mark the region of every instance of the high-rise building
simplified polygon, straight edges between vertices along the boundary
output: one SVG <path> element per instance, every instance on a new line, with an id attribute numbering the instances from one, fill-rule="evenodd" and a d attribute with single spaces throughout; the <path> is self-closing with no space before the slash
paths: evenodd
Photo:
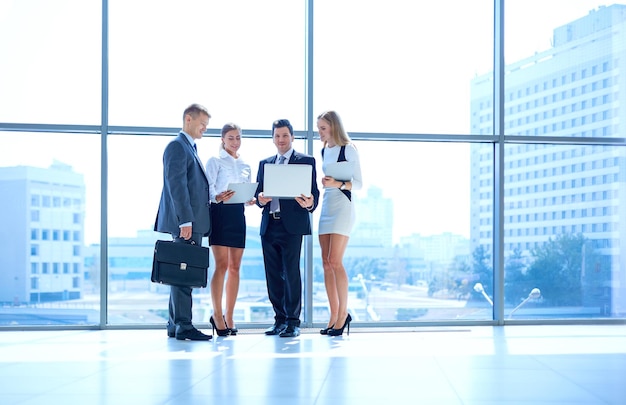
<path id="1" fill-rule="evenodd" d="M 583 247 L 598 254 L 607 268 L 604 284 L 612 290 L 614 309 L 626 308 L 626 251 L 626 178 L 626 148 L 599 143 L 559 144 L 558 137 L 603 138 L 625 137 L 626 108 L 626 5 L 613 5 L 593 10 L 586 16 L 554 29 L 552 48 L 506 66 L 504 99 L 505 135 L 547 138 L 545 143 L 507 143 L 504 155 L 504 249 L 506 256 L 515 251 L 527 256 L 541 245 L 562 235 L 582 235 L 586 241 Z M 472 154 L 471 185 L 472 192 L 471 237 L 472 250 L 479 246 L 493 250 L 494 151 L 492 145 L 473 145 Z M 493 86 L 491 73 L 472 80 L 471 119 L 472 133 L 493 134 L 492 96 Z M 586 277 L 583 260 L 581 278 Z"/>
<path id="2" fill-rule="evenodd" d="M 3 241 L 0 245 L 0 302 L 14 304 L 56 301 L 80 298 L 83 275 L 83 244 L 85 189 L 83 175 L 73 171 L 71 167 L 59 162 L 55 162 L 48 168 L 22 166 L 8 167 L 0 167 L 0 194 L 3 199 L 3 210 L 0 209 L 1 237 Z"/>
<path id="3" fill-rule="evenodd" d="M 358 248 L 362 247 L 368 249 L 380 247 L 389 248 L 393 247 L 393 202 L 391 198 L 384 197 L 382 189 L 376 186 L 372 186 L 367 189 L 365 196 L 355 199 L 356 220 L 354 228 L 350 236 L 350 241 L 349 246 L 352 248 Z"/>

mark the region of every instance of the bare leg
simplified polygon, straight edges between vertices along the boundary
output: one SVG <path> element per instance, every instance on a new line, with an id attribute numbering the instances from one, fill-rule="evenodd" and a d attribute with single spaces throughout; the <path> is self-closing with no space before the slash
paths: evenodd
<path id="1" fill-rule="evenodd" d="M 329 234 L 328 253 L 325 257 L 334 280 L 334 286 L 336 293 L 337 305 L 336 310 L 335 329 L 339 329 L 343 326 L 348 315 L 348 293 L 349 281 L 346 270 L 343 265 L 343 257 L 350 237 L 337 234 Z M 326 274 L 326 266 L 325 268 L 325 276 Z"/>
<path id="2" fill-rule="evenodd" d="M 226 329 L 223 318 L 222 301 L 225 275 L 228 265 L 228 247 L 214 245 L 211 246 L 215 262 L 215 268 L 210 285 L 213 308 L 213 318 L 217 328 L 220 329 Z"/>
<path id="3" fill-rule="evenodd" d="M 335 280 L 329 260 L 330 240 L 330 234 L 319 235 L 319 238 L 324 275 L 324 281 L 329 303 L 330 316 L 328 321 L 327 328 L 333 327 L 337 319 L 339 303 Z"/>
<path id="4" fill-rule="evenodd" d="M 236 248 L 230 247 L 228 250 L 228 268 L 226 282 L 226 290 L 225 315 L 226 323 L 230 329 L 236 329 L 234 321 L 234 309 L 237 299 L 240 281 L 240 270 L 242 258 L 244 252 L 244 248 Z"/>
<path id="5" fill-rule="evenodd" d="M 338 328 L 342 326 L 336 324 L 347 316 L 348 300 L 348 277 L 342 263 L 344 253 L 348 244 L 348 237 L 335 234 L 319 235 L 320 247 L 322 251 L 322 265 L 324 268 L 324 284 L 326 287 L 326 294 L 328 297 L 328 304 L 330 308 L 330 318 L 326 327 L 329 328 L 335 326 Z"/>

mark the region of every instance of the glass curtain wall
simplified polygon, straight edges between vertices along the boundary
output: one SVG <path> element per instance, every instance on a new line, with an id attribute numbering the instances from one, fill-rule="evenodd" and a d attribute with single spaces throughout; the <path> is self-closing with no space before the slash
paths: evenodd
<path id="1" fill-rule="evenodd" d="M 505 48 L 504 129 L 510 141 L 505 147 L 503 172 L 504 218 L 504 312 L 507 319 L 602 318 L 623 317 L 626 312 L 626 262 L 623 254 L 626 205 L 624 201 L 626 165 L 624 92 L 626 44 L 623 33 L 626 28 L 626 4 L 584 1 L 574 3 L 565 1 L 515 1 L 505 1 Z M 531 19 L 533 30 L 527 29 Z"/>
<path id="2" fill-rule="evenodd" d="M 0 2 L 0 210 L 6 243 L 0 246 L 0 327 L 30 325 L 159 327 L 166 323 L 169 288 L 149 282 L 154 240 L 170 238 L 152 231 L 161 190 L 163 149 L 181 127 L 183 108 L 195 101 L 207 106 L 212 115 L 206 137 L 197 143 L 202 161 L 218 154 L 220 127 L 231 121 L 243 127 L 242 157 L 251 165 L 255 179 L 259 161 L 276 152 L 269 135 L 272 120 L 289 118 L 296 131 L 295 149 L 315 156 L 319 180 L 323 176 L 316 116 L 324 110 L 337 110 L 358 149 L 363 171 L 363 189 L 353 192 L 357 218 L 343 261 L 349 276 L 349 309 L 356 322 L 369 325 L 405 325 L 493 323 L 624 318 L 626 311 L 624 241 L 626 146 L 623 127 L 625 98 L 623 65 L 626 6 L 598 1 L 455 1 L 409 4 L 404 1 L 273 0 L 268 2 L 160 1 L 26 1 Z M 273 321 L 267 295 L 259 233 L 260 210 L 254 205 L 246 209 L 248 229 L 235 319 L 239 327 L 259 327 Z M 320 208 L 312 215 L 313 235 L 304 242 L 302 267 L 305 284 L 303 325 L 325 325 L 328 311 L 317 232 Z M 209 289 L 194 290 L 194 321 L 203 328 L 212 312 Z M 494 45 L 494 6 L 504 6 L 504 55 Z M 494 58 L 504 60 L 503 106 L 494 103 Z M 107 64 L 102 64 L 102 5 L 108 10 Z M 105 96 L 101 92 L 102 66 L 107 66 Z M 307 60 L 309 34 L 313 36 L 312 60 Z M 494 111 L 503 107 L 502 124 Z M 69 18 L 79 9 L 82 19 Z M 101 207 L 108 222 L 101 225 Z M 501 227 L 502 242 L 495 237 Z"/>
<path id="3" fill-rule="evenodd" d="M 0 222 L 3 226 L 2 236 L 5 241 L 0 248 L 0 325 L 73 325 L 96 324 L 100 323 L 100 268 L 98 260 L 90 254 L 87 246 L 98 241 L 100 228 L 100 135 L 94 134 L 0 132 L 0 196 Z"/>

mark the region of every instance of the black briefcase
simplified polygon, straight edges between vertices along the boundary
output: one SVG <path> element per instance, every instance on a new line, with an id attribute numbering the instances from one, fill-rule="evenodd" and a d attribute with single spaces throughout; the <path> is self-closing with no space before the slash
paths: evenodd
<path id="1" fill-rule="evenodd" d="M 169 285 L 198 288 L 203 288 L 207 286 L 207 275 L 209 264 L 209 249 L 192 243 L 186 243 L 170 241 L 157 240 L 155 244 L 151 280 L 152 282 Z"/>

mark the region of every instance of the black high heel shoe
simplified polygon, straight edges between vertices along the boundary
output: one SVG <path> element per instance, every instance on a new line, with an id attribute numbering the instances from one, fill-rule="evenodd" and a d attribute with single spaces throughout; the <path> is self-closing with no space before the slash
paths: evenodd
<path id="1" fill-rule="evenodd" d="M 328 333 L 334 326 L 334 324 L 331 326 L 320 330 L 320 334 L 323 335 L 328 335 Z"/>
<path id="2" fill-rule="evenodd" d="M 352 321 L 351 315 L 349 314 L 348 314 L 345 321 L 344 325 L 339 329 L 332 328 L 326 333 L 330 336 L 340 336 L 342 335 L 345 328 L 347 327 L 347 335 L 349 335 L 350 326 L 350 322 Z"/>
<path id="3" fill-rule="evenodd" d="M 232 328 L 228 327 L 228 325 L 226 321 L 225 316 L 223 318 L 226 326 L 230 333 L 230 335 L 237 335 L 238 329 L 236 328 Z"/>
<path id="4" fill-rule="evenodd" d="M 212 326 L 213 330 L 213 333 L 217 333 L 218 336 L 228 336 L 230 332 L 228 328 L 222 329 L 220 329 L 217 327 L 215 322 L 213 316 L 210 317 L 210 322 Z"/>

